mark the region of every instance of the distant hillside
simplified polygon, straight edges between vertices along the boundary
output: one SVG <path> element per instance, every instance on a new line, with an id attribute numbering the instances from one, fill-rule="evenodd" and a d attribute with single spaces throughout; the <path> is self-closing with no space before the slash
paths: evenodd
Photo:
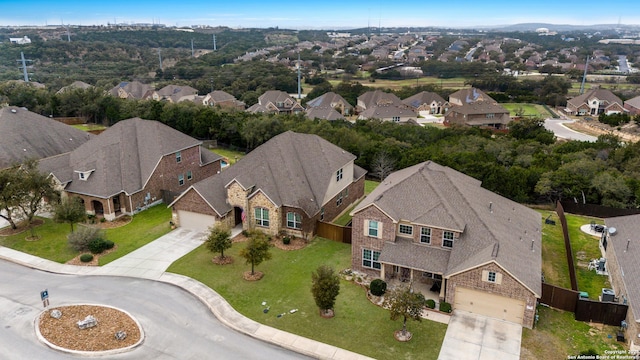
<path id="1" fill-rule="evenodd" d="M 619 29 L 628 30 L 640 29 L 639 25 L 609 24 L 577 25 L 542 23 L 520 23 L 522 24 L 507 25 L 503 25 L 476 27 L 480 29 L 499 31 L 534 31 L 539 28 L 546 28 L 552 31 L 565 32 L 591 30 L 603 31 Z"/>

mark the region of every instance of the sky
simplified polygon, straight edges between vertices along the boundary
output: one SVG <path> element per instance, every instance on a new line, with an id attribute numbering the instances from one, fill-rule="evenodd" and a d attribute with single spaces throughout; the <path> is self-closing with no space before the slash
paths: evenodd
<path id="1" fill-rule="evenodd" d="M 294 29 L 335 29 L 371 27 L 462 27 L 504 25 L 533 22 L 542 23 L 581 25 L 604 24 L 619 24 L 640 25 L 640 0 L 619 0 L 614 2 L 590 0 L 540 0 L 536 1 L 516 0 L 479 1 L 461 0 L 405 0 L 401 1 L 323 0 L 316 1 L 230 0 L 179 1 L 155 0 L 80 0 L 0 0 L 0 26 L 69 24 L 76 25 L 104 25 L 116 23 L 157 23 L 169 26 L 188 26 L 195 25 L 226 26 L 234 28 L 255 28 L 276 27 Z"/>

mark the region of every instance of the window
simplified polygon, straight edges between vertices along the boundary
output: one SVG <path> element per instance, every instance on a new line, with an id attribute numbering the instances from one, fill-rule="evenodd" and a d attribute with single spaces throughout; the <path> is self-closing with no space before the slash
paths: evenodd
<path id="1" fill-rule="evenodd" d="M 79 179 L 84 180 L 85 180 L 85 174 L 81 172 L 80 174 L 79 172 Z"/>
<path id="2" fill-rule="evenodd" d="M 490 282 L 495 283 L 496 281 L 496 273 L 492 271 L 490 271 L 488 272 L 487 281 Z"/>
<path id="3" fill-rule="evenodd" d="M 343 170 L 342 168 L 340 169 L 336 172 L 336 181 L 339 182 L 343 177 Z"/>
<path id="4" fill-rule="evenodd" d="M 182 158 L 181 156 L 181 152 L 179 151 L 177 152 L 176 153 L 176 162 L 179 163 L 181 162 Z"/>
<path id="5" fill-rule="evenodd" d="M 342 204 L 343 200 L 343 194 L 341 191 L 338 195 L 336 202 L 336 206 L 340 206 Z"/>
<path id="6" fill-rule="evenodd" d="M 192 180 L 193 176 L 192 175 L 192 171 L 190 170 L 188 171 L 187 172 L 187 180 Z"/>
<path id="7" fill-rule="evenodd" d="M 349 192 L 348 188 L 345 188 L 344 193 L 344 198 L 347 198 L 349 193 Z"/>
<path id="8" fill-rule="evenodd" d="M 431 228 L 427 228 L 423 227 L 421 228 L 420 241 L 421 243 L 430 244 L 431 240 Z"/>
<path id="9" fill-rule="evenodd" d="M 260 226 L 269 227 L 269 210 L 264 208 L 255 208 L 255 215 L 256 225 Z"/>
<path id="10" fill-rule="evenodd" d="M 392 117 L 393 122 L 400 122 L 400 118 L 399 116 L 396 116 Z"/>
<path id="11" fill-rule="evenodd" d="M 488 113 L 487 115 L 486 113 L 486 118 L 491 119 L 492 119 L 496 116 L 495 115 L 494 113 Z"/>
<path id="12" fill-rule="evenodd" d="M 296 229 L 300 229 L 301 227 L 301 218 L 300 214 L 291 212 L 287 212 L 287 227 Z"/>
<path id="13" fill-rule="evenodd" d="M 379 237 L 379 233 L 378 228 L 379 228 L 379 224 L 377 221 L 369 220 L 368 223 L 368 235 L 372 237 Z"/>
<path id="14" fill-rule="evenodd" d="M 381 265 L 378 261 L 380 255 L 380 251 L 375 251 L 368 249 L 363 249 L 363 261 L 362 263 L 363 267 L 371 268 L 376 269 L 381 269 Z"/>
<path id="15" fill-rule="evenodd" d="M 454 237 L 454 233 L 450 231 L 444 231 L 443 234 L 443 242 L 442 246 L 445 247 L 452 248 L 453 246 Z"/>
<path id="16" fill-rule="evenodd" d="M 404 224 L 400 224 L 399 227 L 399 233 L 401 234 L 408 235 L 412 235 L 413 233 L 413 226 Z"/>
<path id="17" fill-rule="evenodd" d="M 422 276 L 425 278 L 427 278 L 437 280 L 442 280 L 442 275 L 429 272 L 423 272 Z"/>
<path id="18" fill-rule="evenodd" d="M 179 174 L 178 177 L 178 181 L 180 186 L 184 185 L 184 176 L 183 174 Z"/>
<path id="19" fill-rule="evenodd" d="M 320 221 L 323 221 L 324 219 L 325 209 L 323 208 L 325 207 L 321 208 L 320 213 Z"/>

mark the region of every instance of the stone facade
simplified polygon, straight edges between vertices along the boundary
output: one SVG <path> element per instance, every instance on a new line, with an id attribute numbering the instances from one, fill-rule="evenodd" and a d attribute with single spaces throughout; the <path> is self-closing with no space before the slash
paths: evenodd
<path id="1" fill-rule="evenodd" d="M 243 228 L 248 227 L 251 229 L 258 229 L 270 235 L 277 235 L 280 230 L 280 225 L 282 222 L 282 213 L 281 208 L 277 207 L 270 199 L 261 192 L 259 192 L 249 199 L 248 200 L 248 207 L 250 210 L 247 215 L 247 221 L 243 224 Z M 255 209 L 260 208 L 267 209 L 269 213 L 269 226 L 264 226 L 256 224 Z"/>
<path id="2" fill-rule="evenodd" d="M 514 299 L 519 299 L 525 301 L 525 310 L 523 320 L 523 327 L 532 328 L 535 316 L 535 310 L 537 299 L 535 295 L 498 265 L 492 262 L 486 265 L 449 277 L 446 281 L 445 301 L 453 305 L 455 300 L 455 290 L 457 286 L 478 290 Z M 483 270 L 491 271 L 502 274 L 502 279 L 500 284 L 493 283 L 482 280 Z"/>

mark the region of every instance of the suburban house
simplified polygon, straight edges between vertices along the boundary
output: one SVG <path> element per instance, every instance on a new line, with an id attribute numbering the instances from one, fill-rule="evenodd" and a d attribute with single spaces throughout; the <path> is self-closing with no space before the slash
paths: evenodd
<path id="1" fill-rule="evenodd" d="M 605 89 L 596 88 L 588 91 L 583 94 L 568 100 L 565 111 L 571 115 L 575 115 L 582 116 L 586 115 L 597 116 L 603 113 L 608 115 L 617 113 L 621 113 L 625 111 L 623 101 L 609 90 Z"/>
<path id="2" fill-rule="evenodd" d="M 313 99 L 308 101 L 306 104 L 308 110 L 312 108 L 331 108 L 337 111 L 342 115 L 352 115 L 354 107 L 346 101 L 342 96 L 333 92 L 329 92 Z"/>
<path id="3" fill-rule="evenodd" d="M 356 109 L 358 113 L 374 107 L 382 106 L 386 106 L 393 105 L 399 107 L 407 107 L 395 94 L 384 92 L 380 90 L 373 91 L 368 91 L 364 93 L 357 98 L 357 104 Z"/>
<path id="4" fill-rule="evenodd" d="M 630 115 L 639 115 L 640 113 L 640 96 L 637 96 L 624 102 L 624 109 L 629 112 Z"/>
<path id="5" fill-rule="evenodd" d="M 173 103 L 177 103 L 184 99 L 183 98 L 187 99 L 191 97 L 192 98 L 198 94 L 198 90 L 189 86 L 172 85 L 168 85 L 160 89 L 152 92 L 147 95 L 144 99 L 152 99 L 158 101 L 167 101 Z"/>
<path id="6" fill-rule="evenodd" d="M 173 210 L 174 221 L 182 227 L 198 231 L 205 231 L 216 223 L 222 223 L 231 228 L 241 224 L 243 229 L 259 229 L 273 235 L 283 233 L 304 237 L 314 235 L 317 221 L 329 221 L 347 209 L 364 194 L 364 178 L 366 171 L 353 163 L 356 157 L 316 135 L 296 133 L 288 131 L 274 137 L 251 152 L 221 173 L 192 185 L 170 204 Z"/>
<path id="7" fill-rule="evenodd" d="M 79 90 L 84 90 L 88 89 L 93 88 L 93 85 L 86 83 L 82 81 L 74 81 L 74 82 L 67 86 L 63 87 L 55 93 L 58 94 L 62 94 L 68 91 Z"/>
<path id="8" fill-rule="evenodd" d="M 156 121 L 134 118 L 119 122 L 70 152 L 40 160 L 39 167 L 41 171 L 52 175 L 65 196 L 78 196 L 83 202 L 88 213 L 98 215 L 110 221 L 124 214 L 131 215 L 163 200 L 168 202 L 191 184 L 218 173 L 221 169 L 221 157 L 202 147 L 202 142 Z"/>
<path id="9" fill-rule="evenodd" d="M 450 95 L 449 100 L 450 106 L 445 116 L 444 125 L 451 125 L 476 126 L 488 127 L 494 129 L 505 129 L 511 120 L 509 111 L 500 105 L 493 99 L 480 90 L 475 88 L 467 88 L 455 92 Z"/>
<path id="10" fill-rule="evenodd" d="M 31 39 L 27 36 L 24 36 L 20 38 L 9 38 L 10 43 L 15 44 L 22 45 L 31 43 Z"/>
<path id="11" fill-rule="evenodd" d="M 41 159 L 70 152 L 96 136 L 52 119 L 32 112 L 25 109 L 11 106 L 0 108 L 0 170 L 10 167 L 14 164 L 23 162 L 29 159 Z"/>
<path id="12" fill-rule="evenodd" d="M 407 123 L 415 120 L 417 116 L 416 112 L 406 107 L 401 107 L 391 104 L 387 105 L 382 105 L 369 108 L 361 112 L 358 116 L 358 120 L 375 119 L 400 123 Z"/>
<path id="13" fill-rule="evenodd" d="M 303 112 L 304 108 L 294 99 L 285 92 L 276 90 L 268 90 L 258 98 L 258 103 L 251 106 L 246 111 L 253 113 L 276 113 L 289 114 Z"/>
<path id="14" fill-rule="evenodd" d="M 331 107 L 311 107 L 306 110 L 305 116 L 310 119 L 319 119 L 333 121 L 342 119 L 346 119 L 342 114 Z"/>
<path id="15" fill-rule="evenodd" d="M 244 110 L 247 105 L 243 102 L 238 100 L 232 95 L 224 91 L 218 90 L 209 93 L 203 98 L 202 105 L 215 107 L 216 106 L 223 108 L 229 109 Z"/>
<path id="16" fill-rule="evenodd" d="M 406 105 L 409 106 L 418 112 L 425 111 L 431 114 L 445 114 L 450 104 L 445 100 L 438 94 L 433 92 L 423 91 L 419 93 L 407 98 L 401 101 Z"/>
<path id="17" fill-rule="evenodd" d="M 529 328 L 533 327 L 537 300 L 541 295 L 541 216 L 537 212 L 483 188 L 480 181 L 449 168 L 429 161 L 392 173 L 352 211 L 352 270 L 388 281 L 400 281 L 422 285 L 436 291 L 440 300 L 452 304 L 453 309 L 467 311 L 518 323 Z"/>
<path id="18" fill-rule="evenodd" d="M 614 300 L 629 305 L 625 321 L 627 325 L 625 337 L 631 350 L 640 350 L 640 284 L 638 280 L 640 276 L 640 244 L 638 234 L 640 234 L 640 215 L 630 215 L 626 216 L 614 217 L 605 219 L 606 228 L 600 240 L 600 247 L 605 256 L 606 270 L 609 274 L 609 279 L 615 294 Z"/>
<path id="19" fill-rule="evenodd" d="M 117 85 L 108 91 L 110 95 L 124 99 L 144 99 L 149 97 L 153 92 L 153 87 L 149 85 L 136 81 L 130 82 L 122 82 Z"/>

